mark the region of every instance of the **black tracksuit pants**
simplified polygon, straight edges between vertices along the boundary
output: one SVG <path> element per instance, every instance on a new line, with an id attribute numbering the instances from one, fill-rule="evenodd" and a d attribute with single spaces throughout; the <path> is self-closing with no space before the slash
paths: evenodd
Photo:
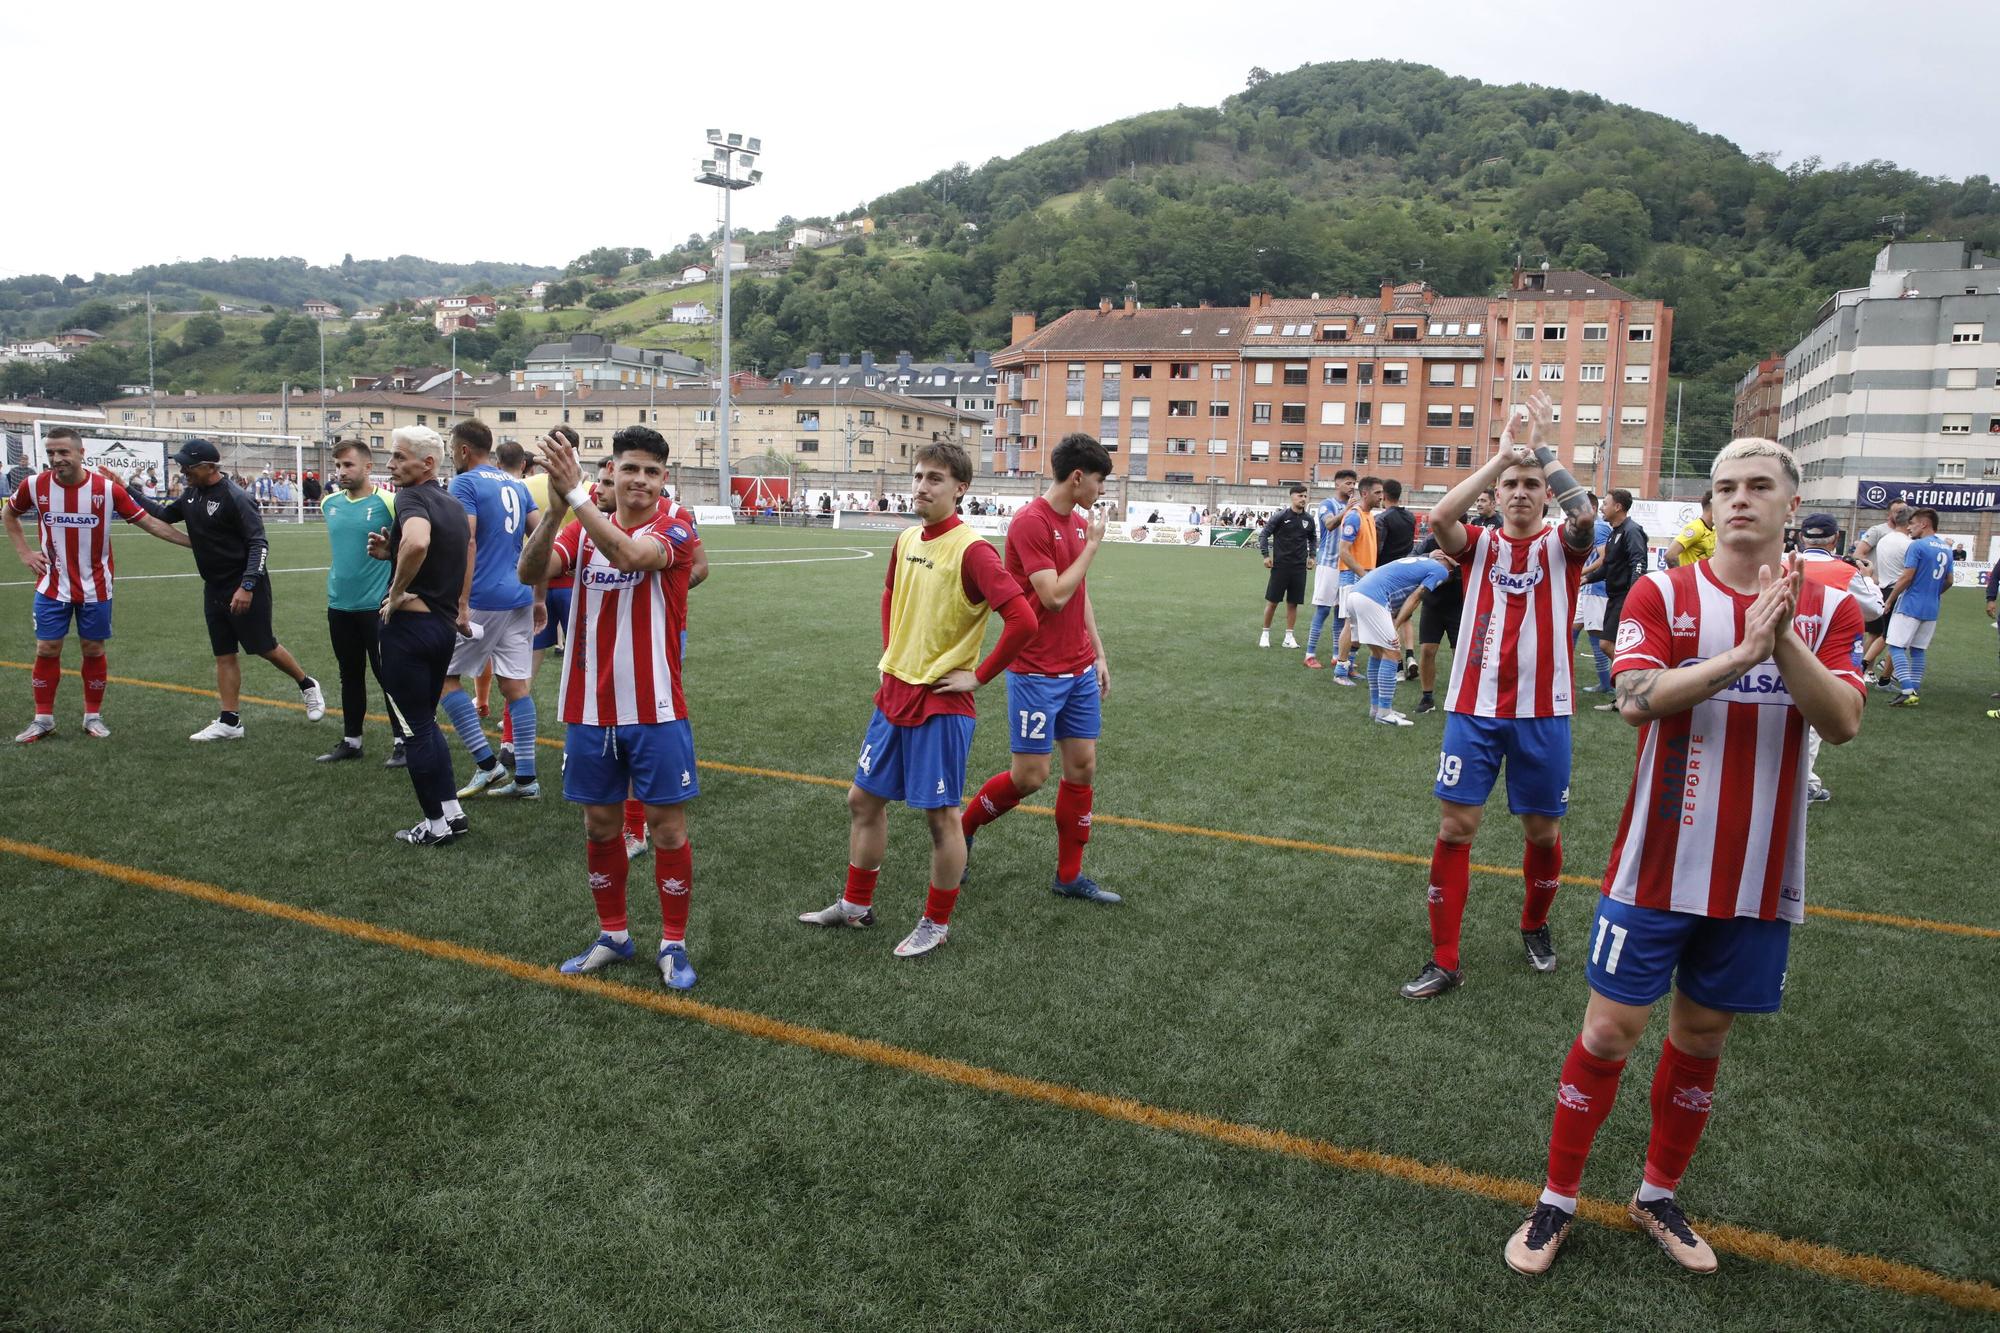
<path id="1" fill-rule="evenodd" d="M 443 616 L 429 611 L 398 611 L 379 632 L 380 680 L 389 697 L 391 712 L 405 735 L 408 773 L 425 818 L 436 819 L 443 817 L 443 802 L 455 797 L 456 787 L 449 752 L 435 717 L 456 640 L 455 626 Z"/>
<path id="2" fill-rule="evenodd" d="M 377 612 L 370 610 L 342 610 L 329 608 L 327 612 L 330 636 L 340 675 L 344 737 L 356 738 L 362 737 L 367 707 L 368 682 L 371 675 L 379 683 L 382 678 L 379 646 L 380 620 Z M 391 709 L 391 732 L 399 739 L 404 735 Z"/>

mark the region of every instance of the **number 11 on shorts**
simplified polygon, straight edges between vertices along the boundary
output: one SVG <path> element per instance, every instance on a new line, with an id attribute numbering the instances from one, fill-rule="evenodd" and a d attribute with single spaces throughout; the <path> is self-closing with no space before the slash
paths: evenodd
<path id="1" fill-rule="evenodd" d="M 1627 928 L 1615 925 L 1600 916 L 1590 963 L 1596 966 L 1603 953 L 1607 932 L 1612 940 L 1608 956 L 1604 958 L 1603 968 L 1606 974 L 1615 974 L 1622 949 L 1628 934 Z"/>

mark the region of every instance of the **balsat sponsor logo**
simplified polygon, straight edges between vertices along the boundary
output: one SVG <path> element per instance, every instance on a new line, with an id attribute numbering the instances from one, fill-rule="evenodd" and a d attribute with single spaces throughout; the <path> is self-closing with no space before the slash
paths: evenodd
<path id="1" fill-rule="evenodd" d="M 648 571 L 621 571 L 606 565 L 592 565 L 586 569 L 583 575 L 584 582 L 589 588 L 600 591 L 613 591 L 632 587 L 643 581 Z"/>
<path id="2" fill-rule="evenodd" d="M 1773 661 L 1768 658 L 1710 697 L 1716 700 L 1764 705 L 1789 706 L 1794 702 L 1781 673 Z M 1706 658 L 1687 658 L 1677 664 L 1681 666 L 1697 665 Z"/>
<path id="3" fill-rule="evenodd" d="M 48 525 L 59 528 L 95 528 L 99 523 L 98 515 L 93 512 L 84 513 L 50 513 L 45 515 L 45 521 Z"/>
<path id="4" fill-rule="evenodd" d="M 1532 591 L 1544 581 L 1546 569 L 1538 565 L 1528 570 L 1516 572 L 1503 570 L 1496 566 L 1489 572 L 1489 580 L 1498 591 L 1511 595 L 1519 595 Z"/>

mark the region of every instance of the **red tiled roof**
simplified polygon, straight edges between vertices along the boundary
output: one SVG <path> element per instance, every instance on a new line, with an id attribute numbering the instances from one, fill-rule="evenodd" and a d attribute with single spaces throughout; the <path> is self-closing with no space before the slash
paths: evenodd
<path id="1" fill-rule="evenodd" d="M 1525 282 L 1538 275 L 1544 282 L 1540 288 L 1517 286 L 1507 293 L 1508 298 L 1518 300 L 1567 299 L 1639 300 L 1605 278 L 1578 270 L 1553 269 L 1536 273 L 1524 273 L 1518 281 Z"/>
<path id="2" fill-rule="evenodd" d="M 1069 312 L 1016 344 L 993 355 L 995 365 L 1015 363 L 1042 355 L 1095 352 L 1144 352 L 1170 356 L 1181 352 L 1199 357 L 1237 350 L 1251 311 L 1244 307 L 1210 307 L 1125 310 L 1116 306 L 1109 311 L 1093 308 Z"/>

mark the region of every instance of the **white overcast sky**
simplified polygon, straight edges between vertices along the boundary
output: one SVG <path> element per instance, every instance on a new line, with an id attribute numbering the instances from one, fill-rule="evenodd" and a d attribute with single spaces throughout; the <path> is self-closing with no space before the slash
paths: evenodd
<path id="1" fill-rule="evenodd" d="M 709 125 L 762 136 L 766 182 L 738 196 L 740 222 L 837 212 L 963 159 L 975 166 L 1071 130 L 1178 103 L 1212 106 L 1243 86 L 1246 70 L 1341 59 L 1400 58 L 1493 82 L 1533 82 L 1585 90 L 1694 123 L 1745 148 L 1834 162 L 1886 158 L 1932 175 L 2000 174 L 2000 25 L 1990 2 L 1894 6 L 1838 0 L 1804 9 L 1706 1 L 1669 6 L 1423 2 L 1384 6 L 1270 0 L 1249 9 L 1183 0 L 1117 6 L 1020 0 L 1002 5 L 666 5 L 639 3 L 437 5 L 357 0 L 339 7 L 102 2 L 0 6 L 1 85 L 12 123 L 0 169 L 13 187 L 0 234 L 0 274 L 112 271 L 177 259 L 294 254 L 316 263 L 394 255 L 559 264 L 600 243 L 663 248 L 717 223 L 715 193 L 690 179 Z"/>

